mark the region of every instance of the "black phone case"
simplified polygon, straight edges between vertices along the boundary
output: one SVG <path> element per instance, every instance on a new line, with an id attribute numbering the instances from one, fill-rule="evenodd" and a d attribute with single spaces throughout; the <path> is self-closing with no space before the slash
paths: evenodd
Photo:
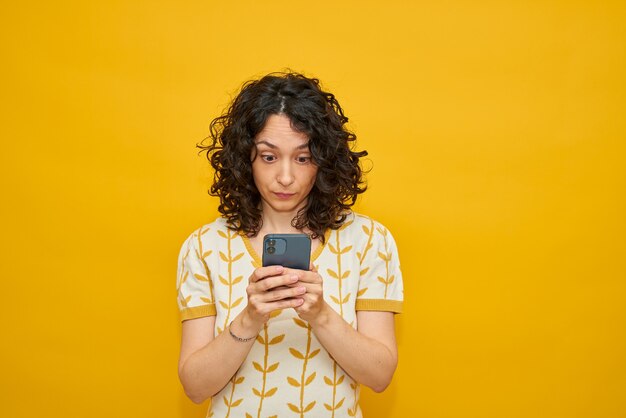
<path id="1" fill-rule="evenodd" d="M 274 265 L 278 265 L 290 268 L 302 270 L 309 270 L 310 263 L 311 241 L 309 236 L 305 234 L 269 234 L 264 236 L 262 262 L 263 266 Z M 273 253 L 271 248 L 274 248 Z"/>

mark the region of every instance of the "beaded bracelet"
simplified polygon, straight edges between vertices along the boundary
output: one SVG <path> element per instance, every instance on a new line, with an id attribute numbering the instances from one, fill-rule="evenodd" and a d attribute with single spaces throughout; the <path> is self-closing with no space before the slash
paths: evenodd
<path id="1" fill-rule="evenodd" d="M 247 342 L 256 338 L 256 336 L 251 337 L 247 338 L 243 338 L 236 335 L 232 332 L 231 327 L 233 322 L 232 320 L 228 327 L 228 330 L 231 336 L 232 337 L 236 340 L 240 342 Z"/>

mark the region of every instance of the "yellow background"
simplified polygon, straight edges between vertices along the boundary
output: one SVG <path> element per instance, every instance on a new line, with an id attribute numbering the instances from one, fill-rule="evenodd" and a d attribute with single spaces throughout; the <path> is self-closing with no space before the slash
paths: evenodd
<path id="1" fill-rule="evenodd" d="M 357 209 L 389 226 L 399 245 L 405 283 L 405 313 L 398 317 L 400 364 L 392 386 L 380 396 L 364 389 L 363 406 L 367 417 L 481 418 L 524 417 L 626 417 L 626 6 L 618 1 L 526 1 L 369 2 L 365 1 L 184 1 L 13 2 L 3 5 L 0 29 L 2 36 L 1 206 L 0 417 L 203 417 L 207 405 L 196 406 L 185 398 L 177 378 L 179 326 L 175 297 L 175 270 L 179 247 L 190 231 L 216 217 L 216 201 L 207 196 L 210 171 L 194 147 L 243 81 L 286 66 L 317 77 L 341 100 L 362 147 L 370 152 L 369 189 Z"/>

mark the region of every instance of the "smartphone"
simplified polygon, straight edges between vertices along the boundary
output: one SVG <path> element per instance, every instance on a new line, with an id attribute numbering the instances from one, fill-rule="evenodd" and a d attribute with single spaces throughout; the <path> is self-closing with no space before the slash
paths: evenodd
<path id="1" fill-rule="evenodd" d="M 264 236 L 263 243 L 263 247 L 262 262 L 263 266 L 274 265 L 278 265 L 290 268 L 302 270 L 309 270 L 310 264 L 311 240 L 309 236 L 305 234 L 269 234 Z"/>

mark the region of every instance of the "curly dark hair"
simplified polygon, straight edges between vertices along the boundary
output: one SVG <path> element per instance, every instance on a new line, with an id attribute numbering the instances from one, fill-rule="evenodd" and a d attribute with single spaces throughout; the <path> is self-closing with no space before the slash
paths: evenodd
<path id="1" fill-rule="evenodd" d="M 260 79 L 246 82 L 225 112 L 210 123 L 210 136 L 197 145 L 206 156 L 215 171 L 213 184 L 209 190 L 209 194 L 220 198 L 219 212 L 225 217 L 229 228 L 255 237 L 262 225 L 261 196 L 254 183 L 252 171 L 252 160 L 256 157 L 254 138 L 263 128 L 270 115 L 283 114 L 289 118 L 293 129 L 308 136 L 312 161 L 318 168 L 315 183 L 304 206 L 292 221 L 294 227 L 301 230 L 307 228 L 312 232 L 310 237 L 324 239 L 324 233 L 328 228 L 337 229 L 345 222 L 348 210 L 356 202 L 357 196 L 367 190 L 362 177 L 363 171 L 359 163 L 359 158 L 366 156 L 368 151 L 353 151 L 352 146 L 357 136 L 345 128 L 348 120 L 334 95 L 321 89 L 319 80 L 289 71 L 268 74 Z"/>

